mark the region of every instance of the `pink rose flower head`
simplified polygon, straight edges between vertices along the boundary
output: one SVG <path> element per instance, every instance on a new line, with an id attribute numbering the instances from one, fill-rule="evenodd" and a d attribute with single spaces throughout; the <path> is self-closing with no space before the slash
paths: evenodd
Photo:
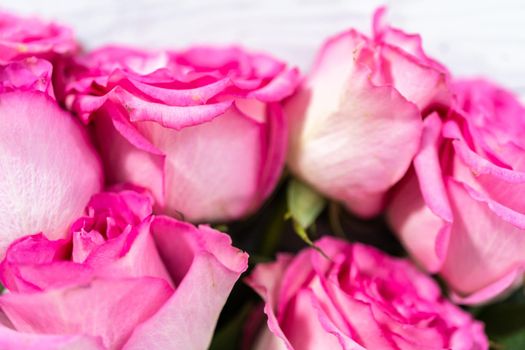
<path id="1" fill-rule="evenodd" d="M 423 118 L 431 111 L 449 102 L 449 94 L 446 82 L 448 74 L 445 68 L 424 54 L 419 36 L 406 34 L 383 23 L 383 9 L 379 9 L 374 19 L 374 35 L 370 38 L 352 29 L 329 38 L 320 49 L 311 72 L 303 82 L 298 91 L 287 103 L 285 108 L 290 120 L 290 135 L 288 163 L 293 173 L 325 195 L 345 204 L 347 208 L 359 215 L 369 217 L 378 214 L 383 206 L 385 193 L 405 174 L 419 145 Z"/>
<path id="2" fill-rule="evenodd" d="M 0 170 L 0 258 L 11 242 L 19 237 L 40 232 L 52 239 L 57 239 L 65 236 L 72 220 L 82 213 L 92 194 L 100 190 L 103 180 L 102 167 L 99 159 L 83 127 L 73 116 L 62 110 L 52 98 L 45 93 L 53 94 L 49 81 L 51 69 L 49 62 L 32 57 L 25 60 L 10 63 L 0 69 Z"/>
<path id="3" fill-rule="evenodd" d="M 70 54 L 77 50 L 77 44 L 71 29 L 55 23 L 48 23 L 35 18 L 29 18 L 19 17 L 9 13 L 4 12 L 0 12 L 0 63 L 34 56 L 52 61 L 60 55 Z"/>
<path id="4" fill-rule="evenodd" d="M 0 266 L 0 279 L 10 292 L 0 296 L 0 306 L 7 319 L 0 331 L 6 334 L 4 342 L 14 349 L 31 335 L 43 345 L 49 346 L 54 341 L 86 342 L 84 349 L 206 349 L 210 342 L 217 319 L 234 283 L 247 267 L 247 254 L 232 247 L 229 236 L 205 226 L 195 227 L 168 217 L 151 215 L 152 199 L 143 193 L 123 189 L 118 192 L 99 193 L 93 196 L 86 210 L 86 215 L 72 223 L 68 239 L 50 240 L 41 235 L 24 236 L 12 244 Z M 51 333 L 59 340 L 49 338 Z"/>
<path id="5" fill-rule="evenodd" d="M 421 146 L 414 160 L 414 171 L 407 175 L 393 198 L 388 214 L 392 226 L 407 249 L 428 271 L 440 273 L 455 293 L 456 301 L 473 304 L 487 301 L 505 292 L 521 281 L 525 265 L 525 207 L 523 199 L 525 188 L 525 109 L 511 93 L 491 83 L 481 80 L 454 81 L 455 102 L 452 109 L 443 121 L 437 114 L 430 115 L 425 121 Z"/>
<path id="6" fill-rule="evenodd" d="M 286 254 L 280 255 L 275 263 L 259 264 L 247 281 L 265 300 L 265 312 L 268 317 L 268 328 L 261 332 L 255 345 L 255 349 L 271 350 L 275 349 L 302 350 L 335 349 L 420 349 L 488 350 L 488 342 L 481 323 L 475 320 L 468 314 L 442 297 L 438 285 L 429 277 L 418 270 L 408 260 L 391 257 L 374 248 L 359 244 L 352 244 L 332 238 L 326 237 L 316 243 L 330 259 L 325 258 L 317 250 L 310 248 L 304 250 L 294 257 Z"/>
<path id="7" fill-rule="evenodd" d="M 282 100 L 294 91 L 298 77 L 297 69 L 288 69 L 285 64 L 266 55 L 247 52 L 237 47 L 216 48 L 212 47 L 194 47 L 184 51 L 146 52 L 118 47 L 105 47 L 78 58 L 66 73 L 66 104 L 86 122 L 92 121 L 108 177 L 110 182 L 130 182 L 148 188 L 154 194 L 158 211 L 180 216 L 192 221 L 222 221 L 241 218 L 256 210 L 272 191 L 282 171 L 285 155 L 287 129 L 281 108 Z"/>

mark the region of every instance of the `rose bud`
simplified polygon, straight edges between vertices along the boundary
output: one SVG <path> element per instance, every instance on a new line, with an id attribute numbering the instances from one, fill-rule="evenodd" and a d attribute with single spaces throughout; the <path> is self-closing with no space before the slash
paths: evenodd
<path id="1" fill-rule="evenodd" d="M 78 47 L 71 29 L 55 23 L 48 23 L 35 18 L 29 18 L 19 17 L 9 13 L 4 12 L 0 12 L 0 63 L 2 63 L 34 56 L 52 61 L 62 55 L 67 55 L 76 51 Z"/>
<path id="2" fill-rule="evenodd" d="M 86 344 L 81 349 L 206 349 L 209 345 L 219 314 L 236 280 L 247 267 L 247 254 L 232 247 L 229 236 L 205 226 L 196 227 L 169 217 L 151 215 L 152 202 L 149 196 L 129 190 L 94 194 L 86 210 L 86 215 L 72 223 L 70 234 L 66 239 L 50 240 L 39 234 L 22 237 L 10 246 L 0 266 L 0 279 L 9 292 L 0 296 L 0 306 L 6 317 L 5 327 L 0 332 L 6 334 L 6 338 L 1 340 L 14 348 L 32 334 L 28 341 L 39 341 L 43 348 L 52 348 L 53 341 Z"/>
<path id="3" fill-rule="evenodd" d="M 374 20 L 374 36 L 370 38 L 354 30 L 349 30 L 328 39 L 318 53 L 313 68 L 296 93 L 286 104 L 285 109 L 290 121 L 290 135 L 288 163 L 294 174 L 326 196 L 341 202 L 349 209 L 360 216 L 369 217 L 378 214 L 384 205 L 384 194 L 405 174 L 419 145 L 423 117 L 431 110 L 448 101 L 447 72 L 443 67 L 424 54 L 419 36 L 406 34 L 399 30 L 386 26 L 382 21 L 383 10 L 379 10 Z"/>
<path id="4" fill-rule="evenodd" d="M 498 86 L 482 80 L 455 81 L 453 88 L 456 98 L 453 108 L 443 120 L 435 113 L 425 120 L 421 146 L 414 160 L 414 169 L 402 182 L 394 195 L 388 211 L 389 221 L 408 251 L 430 272 L 439 273 L 453 290 L 456 301 L 473 304 L 487 301 L 505 292 L 521 281 L 525 263 L 525 208 L 523 199 L 525 188 L 525 143 L 523 136 L 525 129 L 525 109 L 512 94 Z"/>
<path id="5" fill-rule="evenodd" d="M 193 221 L 223 221 L 241 218 L 255 211 L 273 190 L 282 171 L 285 155 L 287 129 L 281 106 L 282 99 L 293 93 L 298 77 L 298 70 L 287 68 L 285 64 L 266 55 L 250 53 L 236 47 L 224 48 L 196 47 L 183 51 L 154 53 L 116 47 L 107 47 L 78 58 L 65 74 L 69 77 L 66 83 L 66 104 L 87 123 L 92 122 L 96 139 L 101 150 L 109 182 L 130 182 L 147 188 L 153 193 L 158 211 Z"/>
<path id="6" fill-rule="evenodd" d="M 41 68 L 50 67 L 47 62 L 38 60 L 33 68 L 27 69 L 23 67 L 23 61 L 10 64 L 0 70 L 0 76 L 15 75 L 14 79 L 10 82 L 4 80 L 0 85 L 0 90 L 11 91 L 0 93 L 0 228 L 0 258 L 10 242 L 22 236 L 42 231 L 48 238 L 57 239 L 65 236 L 72 220 L 83 212 L 85 206 L 92 194 L 100 190 L 103 180 L 102 167 L 83 127 L 72 115 L 60 109 L 56 102 L 44 93 L 30 90 L 36 89 L 47 90 L 47 86 L 40 81 L 38 75 L 48 76 Z M 24 91 L 19 91 L 20 86 Z M 18 74 L 12 72 L 18 70 Z"/>
<path id="7" fill-rule="evenodd" d="M 421 272 L 407 260 L 391 257 L 376 249 L 362 244 L 353 244 L 327 237 L 315 243 L 327 256 L 312 248 L 305 249 L 296 256 L 281 254 L 275 263 L 259 264 L 248 279 L 248 283 L 261 295 L 265 302 L 265 312 L 268 318 L 268 325 L 259 334 L 254 349 L 269 350 L 279 349 L 298 350 L 339 349 L 394 349 L 398 350 L 425 349 L 488 350 L 488 342 L 481 323 L 475 320 L 466 312 L 444 299 L 437 284 L 432 279 Z"/>

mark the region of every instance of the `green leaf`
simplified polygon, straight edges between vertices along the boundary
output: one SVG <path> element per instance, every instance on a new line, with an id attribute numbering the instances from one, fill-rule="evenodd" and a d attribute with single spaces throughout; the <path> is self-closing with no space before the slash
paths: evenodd
<path id="1" fill-rule="evenodd" d="M 287 200 L 289 216 L 305 230 L 310 227 L 321 213 L 326 205 L 326 200 L 317 192 L 305 184 L 296 179 L 291 179 L 288 185 L 287 192 Z"/>

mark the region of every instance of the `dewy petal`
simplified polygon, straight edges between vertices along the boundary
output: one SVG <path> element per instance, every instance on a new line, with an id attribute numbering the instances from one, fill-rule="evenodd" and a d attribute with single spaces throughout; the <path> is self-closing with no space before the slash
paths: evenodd
<path id="1" fill-rule="evenodd" d="M 95 280 L 86 285 L 61 289 L 57 289 L 36 293 L 10 293 L 0 296 L 0 305 L 18 331 L 24 332 L 54 334 L 83 334 L 95 337 L 101 337 L 106 348 L 119 350 L 136 326 L 147 319 L 161 307 L 174 291 L 165 281 L 159 279 L 143 277 L 134 279 Z"/>
<path id="2" fill-rule="evenodd" d="M 449 179 L 447 185 L 449 192 L 454 215 L 447 257 L 441 272 L 445 279 L 457 293 L 463 296 L 467 296 L 492 284 L 494 285 L 494 293 L 485 292 L 486 297 L 495 295 L 502 288 L 496 282 L 516 268 L 523 268 L 525 261 L 522 253 L 525 249 L 525 239 L 524 230 L 505 220 L 492 206 L 491 201 L 468 186 Z M 510 280 L 507 285 L 513 285 Z"/>
<path id="3" fill-rule="evenodd" d="M 98 338 L 80 334 L 74 335 L 59 335 L 39 334 L 18 332 L 14 330 L 1 325 L 0 326 L 0 348 L 3 350 L 18 350 L 22 349 L 27 350 L 106 350 L 106 347 L 103 346 L 102 341 Z"/>
<path id="4" fill-rule="evenodd" d="M 208 347 L 220 312 L 234 284 L 247 266 L 247 254 L 231 247 L 231 239 L 227 235 L 203 226 L 197 227 L 163 216 L 156 218 L 152 225 L 152 231 L 161 255 L 177 286 L 175 293 L 162 307 L 159 311 L 148 320 L 137 327 L 124 347 L 125 350 L 151 348 L 200 350 Z M 180 270 L 187 267 L 186 271 Z"/>
<path id="5" fill-rule="evenodd" d="M 0 224 L 2 231 L 0 238 L 0 256 L 11 241 L 23 235 L 42 232 L 49 238 L 57 238 L 64 237 L 71 222 L 83 212 L 85 206 L 92 194 L 100 190 L 102 183 L 102 169 L 98 157 L 90 143 L 86 132 L 82 126 L 45 94 L 37 92 L 11 92 L 0 95 L 0 190 Z"/>

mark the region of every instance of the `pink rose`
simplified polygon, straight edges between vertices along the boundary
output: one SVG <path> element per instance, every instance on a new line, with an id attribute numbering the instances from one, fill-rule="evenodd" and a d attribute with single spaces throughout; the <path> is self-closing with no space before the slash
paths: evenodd
<path id="1" fill-rule="evenodd" d="M 456 294 L 456 300 L 466 303 L 477 303 L 486 301 L 504 292 L 520 281 L 525 267 L 525 209 L 523 197 L 525 193 L 525 109 L 512 94 L 493 84 L 479 80 L 455 82 L 452 86 L 457 98 L 453 108 L 443 121 L 437 114 L 430 115 L 425 121 L 421 146 L 414 160 L 414 169 L 401 184 L 391 204 L 388 215 L 392 226 L 407 249 L 428 271 L 440 273 Z"/>
<path id="2" fill-rule="evenodd" d="M 379 10 L 374 20 L 374 34 L 371 39 L 352 29 L 328 39 L 319 52 L 311 72 L 296 94 L 286 105 L 286 112 L 290 119 L 290 137 L 288 163 L 293 173 L 328 197 L 343 202 L 352 212 L 367 217 L 378 214 L 382 208 L 385 194 L 405 173 L 419 145 L 423 116 L 441 104 L 448 102 L 447 73 L 443 67 L 424 54 L 419 36 L 406 34 L 382 23 L 383 10 Z"/>
<path id="3" fill-rule="evenodd" d="M 247 254 L 232 247 L 229 236 L 205 226 L 196 227 L 165 216 L 151 216 L 152 200 L 147 196 L 128 189 L 115 193 L 101 193 L 93 196 L 84 216 L 72 223 L 69 238 L 52 241 L 39 234 L 21 238 L 10 246 L 0 268 L 0 276 L 9 293 L 0 296 L 0 306 L 6 317 L 0 330 L 4 349 L 20 349 L 19 344 L 37 342 L 44 348 L 55 349 L 52 342 L 71 342 L 83 349 L 204 349 L 209 345 L 218 316 L 236 280 L 247 267 Z"/>
<path id="4" fill-rule="evenodd" d="M 92 194 L 100 190 L 103 180 L 102 167 L 83 127 L 68 113 L 60 109 L 56 102 L 44 93 L 32 90 L 52 91 L 49 84 L 50 65 L 45 61 L 31 58 L 24 61 L 14 62 L 0 69 L 0 91 L 12 91 L 0 93 L 0 258 L 11 241 L 25 235 L 42 231 L 50 239 L 57 239 L 65 236 L 71 221 L 83 212 L 85 206 Z"/>
<path id="5" fill-rule="evenodd" d="M 60 55 L 70 54 L 77 50 L 77 45 L 72 30 L 68 28 L 55 23 L 47 23 L 35 18 L 26 18 L 20 17 L 4 12 L 0 12 L 0 63 L 35 56 L 53 61 Z"/>
<path id="6" fill-rule="evenodd" d="M 406 260 L 391 257 L 374 248 L 359 244 L 352 244 L 326 236 L 316 244 L 329 256 L 330 260 L 311 248 L 305 249 L 295 257 L 281 254 L 276 262 L 257 266 L 247 282 L 266 300 L 265 311 L 268 317 L 268 328 L 260 334 L 255 348 L 267 350 L 280 349 L 314 350 L 323 349 L 439 349 L 472 350 L 488 349 L 488 341 L 483 330 L 483 325 L 468 314 L 442 297 L 438 285 L 431 279 L 418 270 Z"/>
<path id="7" fill-rule="evenodd" d="M 92 121 L 109 180 L 113 182 L 130 182 L 151 189 L 160 211 L 173 215 L 181 214 L 190 221 L 221 221 L 240 218 L 256 210 L 272 191 L 282 171 L 285 154 L 287 129 L 281 108 L 281 100 L 293 93 L 298 77 L 298 70 L 287 68 L 285 64 L 266 55 L 248 53 L 237 47 L 224 48 L 198 47 L 178 52 L 165 51 L 156 53 L 116 47 L 106 47 L 79 58 L 68 70 L 69 81 L 66 85 L 66 104 L 86 122 Z"/>

